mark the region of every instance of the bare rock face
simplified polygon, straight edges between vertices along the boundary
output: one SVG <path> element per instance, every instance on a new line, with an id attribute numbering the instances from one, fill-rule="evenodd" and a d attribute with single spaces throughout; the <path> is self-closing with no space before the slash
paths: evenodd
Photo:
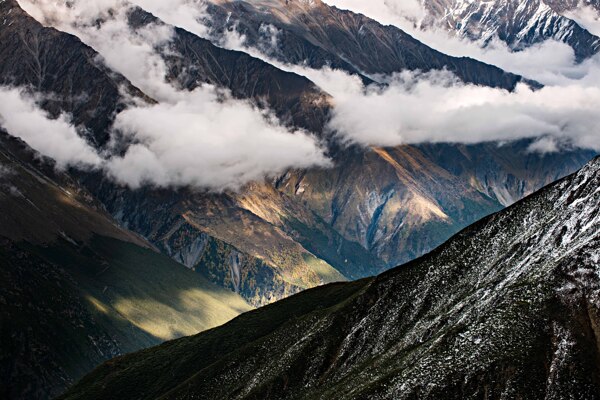
<path id="1" fill-rule="evenodd" d="M 215 330 L 105 363 L 64 395 L 63 399 L 141 398 L 270 399 L 391 399 L 570 398 L 597 399 L 600 395 L 598 335 L 600 276 L 600 158 L 596 158 L 578 173 L 545 188 L 513 206 L 471 226 L 428 255 L 373 279 L 316 288 L 249 314 Z"/>
<path id="2" fill-rule="evenodd" d="M 505 0 L 483 1 L 445 0 L 421 0 L 428 15 L 425 21 L 425 27 L 434 25 L 455 31 L 457 35 L 474 40 L 481 40 L 485 42 L 496 36 L 514 49 L 519 50 L 544 41 L 548 39 L 552 39 L 566 43 L 573 48 L 578 62 L 590 57 L 600 52 L 600 39 L 563 14 L 582 4 L 590 4 L 598 9 L 598 2 L 580 2 L 576 0 L 559 1 L 551 0 Z"/>

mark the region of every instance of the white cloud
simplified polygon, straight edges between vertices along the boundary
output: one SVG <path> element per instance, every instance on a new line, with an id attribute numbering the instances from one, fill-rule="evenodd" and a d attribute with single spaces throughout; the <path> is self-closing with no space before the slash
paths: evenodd
<path id="1" fill-rule="evenodd" d="M 89 167 L 96 167 L 100 165 L 101 159 L 92 147 L 81 138 L 71 124 L 68 116 L 62 115 L 57 119 L 50 119 L 47 114 L 36 105 L 36 99 L 27 93 L 15 88 L 0 87 L 0 125 L 12 135 L 20 138 L 30 145 L 35 150 L 54 159 L 57 163 L 57 168 L 64 168 L 68 166 Z"/>
<path id="2" fill-rule="evenodd" d="M 291 131 L 281 125 L 272 114 L 258 109 L 248 102 L 232 99 L 227 92 L 218 92 L 209 84 L 191 91 L 180 90 L 165 81 L 167 69 L 158 49 L 167 50 L 173 36 L 172 28 L 154 23 L 133 32 L 128 26 L 127 15 L 131 5 L 121 0 L 104 0 L 100 3 L 72 1 L 69 6 L 49 0 L 20 0 L 21 5 L 42 21 L 74 34 L 99 52 L 108 66 L 121 73 L 146 93 L 159 102 L 155 105 L 141 105 L 125 110 L 116 117 L 115 128 L 134 144 L 123 157 L 114 157 L 104 166 L 116 180 L 134 187 L 146 184 L 161 186 L 199 186 L 215 190 L 236 189 L 247 182 L 279 174 L 290 168 L 304 168 L 330 165 L 316 139 L 301 131 Z M 103 23 L 97 24 L 98 16 L 103 16 Z M 181 17 L 184 13 L 172 14 Z"/>
<path id="3" fill-rule="evenodd" d="M 452 142 L 473 143 L 487 141 L 502 141 L 526 138 L 543 138 L 581 147 L 600 150 L 600 115 L 597 111 L 600 106 L 600 87 L 563 86 L 549 87 L 535 91 L 521 84 L 514 93 L 496 89 L 464 84 L 448 73 L 438 72 L 423 74 L 405 72 L 392 77 L 387 88 L 371 87 L 364 89 L 357 84 L 353 90 L 354 95 L 338 96 L 331 126 L 351 141 L 369 145 L 391 146 L 403 143 L 438 142 Z M 542 150 L 542 146 L 534 146 L 533 149 Z"/>
<path id="4" fill-rule="evenodd" d="M 115 127 L 141 143 L 131 147 L 125 156 L 111 163 L 110 172 L 116 179 L 135 187 L 147 181 L 160 186 L 177 185 L 189 185 L 219 189 L 239 187 L 245 183 L 280 174 L 290 167 L 327 166 L 328 162 L 312 137 L 301 132 L 292 134 L 277 124 L 273 117 L 262 113 L 241 101 L 231 99 L 220 101 L 214 89 L 207 88 L 189 93 L 176 103 L 160 103 L 154 106 L 129 109 L 119 114 Z"/>

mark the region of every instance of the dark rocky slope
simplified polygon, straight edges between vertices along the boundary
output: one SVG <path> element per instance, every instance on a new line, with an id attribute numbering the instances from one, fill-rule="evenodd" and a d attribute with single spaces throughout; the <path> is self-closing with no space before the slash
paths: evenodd
<path id="1" fill-rule="evenodd" d="M 600 319 L 598 262 L 600 255 L 600 158 L 596 158 L 579 172 L 540 191 L 504 211 L 486 218 L 461 232 L 434 252 L 373 279 L 317 288 L 240 317 L 223 327 L 110 361 L 79 382 L 61 399 L 222 399 L 417 399 L 498 399 L 502 398 L 553 399 L 595 399 L 600 397 L 598 334 Z"/>
<path id="2" fill-rule="evenodd" d="M 55 171 L 51 163 L 43 161 L 23 144 L 0 130 L 0 397 L 4 399 L 47 399 L 58 395 L 76 380 L 102 362 L 113 357 L 216 326 L 251 308 L 241 297 L 218 287 L 155 251 L 149 243 L 136 235 L 119 227 L 92 196 L 66 174 Z"/>
<path id="3" fill-rule="evenodd" d="M 406 70 L 429 71 L 439 69 L 446 69 L 454 73 L 465 82 L 512 90 L 522 78 L 470 58 L 457 58 L 448 56 L 430 48 L 394 26 L 385 26 L 363 15 L 329 6 L 320 0 L 310 1 L 263 0 L 259 1 L 245 1 L 213 0 L 207 10 L 212 20 L 212 34 L 219 38 L 229 30 L 235 30 L 246 37 L 247 44 L 282 62 L 300 65 L 304 64 L 317 69 L 327 66 L 365 75 L 389 74 Z M 277 35 L 277 47 L 271 45 L 273 34 Z M 269 31 L 264 27 L 272 27 Z"/>

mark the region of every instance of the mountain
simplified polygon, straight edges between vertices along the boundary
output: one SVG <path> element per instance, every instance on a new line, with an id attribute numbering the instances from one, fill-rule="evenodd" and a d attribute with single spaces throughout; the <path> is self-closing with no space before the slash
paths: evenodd
<path id="1" fill-rule="evenodd" d="M 472 40 L 487 42 L 496 37 L 505 42 L 512 48 L 516 50 L 521 50 L 535 44 L 551 39 L 565 43 L 572 47 L 579 62 L 596 54 L 600 51 L 600 39 L 581 26 L 575 21 L 567 17 L 565 13 L 574 9 L 581 3 L 577 1 L 535 0 L 504 0 L 482 1 L 448 0 L 421 0 L 427 15 L 423 23 L 424 27 L 438 26 Z M 597 8 L 598 3 L 591 2 Z M 580 2 L 587 5 L 589 2 Z"/>
<path id="2" fill-rule="evenodd" d="M 320 0 L 308 1 L 265 0 L 251 1 L 211 0 L 207 7 L 211 34 L 218 39 L 233 31 L 244 37 L 247 45 L 259 49 L 267 55 L 284 63 L 304 65 L 317 69 L 326 66 L 369 77 L 409 70 L 429 71 L 436 69 L 447 69 L 466 82 L 512 90 L 522 78 L 470 58 L 457 58 L 448 56 L 430 48 L 394 26 L 385 26 L 363 15 L 329 6 Z"/>
<path id="3" fill-rule="evenodd" d="M 578 170 L 594 153 L 580 150 L 544 155 L 528 152 L 529 143 L 493 144 L 466 146 L 447 144 L 379 149 L 341 147 L 332 140 L 325 126 L 330 117 L 331 98 L 308 79 L 277 68 L 242 52 L 226 50 L 177 27 L 172 41 L 161 54 L 168 68 L 167 80 L 175 87 L 192 90 L 206 82 L 231 91 L 232 95 L 270 108 L 287 125 L 303 128 L 328 141 L 335 166 L 332 170 L 292 171 L 271 182 L 252 184 L 239 193 L 213 194 L 186 188 L 177 190 L 148 188 L 133 190 L 118 185 L 98 173 L 72 172 L 77 178 L 121 225 L 143 236 L 159 250 L 218 285 L 240 294 L 252 305 L 260 306 L 323 283 L 371 276 L 430 251 L 465 226 L 537 190 L 550 181 Z M 135 102 L 156 102 L 120 73 L 104 65 L 99 54 L 76 37 L 42 25 L 23 11 L 15 0 L 0 2 L 0 16 L 8 22 L 0 25 L 1 85 L 28 86 L 42 93 L 42 107 L 56 116 L 61 112 L 70 115 L 84 137 L 98 148 L 105 148 L 115 114 Z M 315 23 L 299 25 L 304 33 L 292 36 L 296 38 L 316 36 L 305 29 L 325 30 L 320 24 L 333 24 L 327 30 L 349 28 L 327 39 L 330 58 L 334 39 L 339 34 L 349 38 L 356 34 L 353 24 L 364 23 L 374 30 L 388 32 L 387 42 L 400 33 L 359 16 L 317 4 L 311 8 L 290 8 L 292 13 L 309 12 Z M 128 14 L 128 24 L 133 30 L 164 23 L 144 10 L 133 7 Z M 418 43 L 414 44 L 435 59 L 420 58 L 423 69 L 431 61 L 433 67 L 444 64 L 445 56 Z M 498 70 L 479 64 L 472 72 L 491 78 Z M 385 64 L 393 69 L 405 66 L 397 56 Z M 385 42 L 375 41 L 379 53 L 391 53 Z M 500 85 L 508 75 L 502 73 L 489 84 Z M 363 53 L 356 47 L 339 46 L 358 55 Z M 296 22 L 309 17 L 299 13 Z M 247 21 L 270 13 L 258 13 Z M 220 4 L 216 10 L 235 5 Z M 296 31 L 289 24 L 281 29 Z M 300 60 L 286 57 L 286 63 Z M 337 22 L 348 19 L 348 26 Z"/>
<path id="4" fill-rule="evenodd" d="M 0 397 L 7 399 L 42 399 L 54 397 L 101 362 L 113 357 L 217 326 L 251 308 L 242 298 L 229 291 L 220 288 L 156 251 L 149 243 L 137 235 L 119 227 L 93 196 L 65 173 L 57 172 L 51 162 L 42 159 L 25 145 L 0 129 Z"/>
<path id="5" fill-rule="evenodd" d="M 566 398 L 597 399 L 600 394 L 598 336 L 600 310 L 597 299 L 600 284 L 598 269 L 600 250 L 600 158 L 596 158 L 575 174 L 549 186 L 518 203 L 467 228 L 439 248 L 425 256 L 375 278 L 317 288 L 241 316 L 222 327 L 107 362 L 74 386 L 61 399 L 197 398 L 212 399 L 283 399 L 370 398 L 385 399 Z"/>
<path id="6" fill-rule="evenodd" d="M 347 239 L 357 243 L 385 262 L 388 268 L 407 262 L 432 250 L 463 228 L 483 217 L 510 205 L 546 185 L 576 170 L 594 156 L 593 152 L 579 151 L 542 155 L 527 151 L 530 141 L 521 141 L 499 146 L 495 143 L 472 145 L 425 144 L 416 146 L 401 146 L 393 148 L 378 148 L 346 154 L 336 167 L 328 171 L 317 170 L 291 174 L 279 183 L 278 189 L 310 208 Z M 371 269 L 371 275 L 378 274 L 377 270 Z"/>

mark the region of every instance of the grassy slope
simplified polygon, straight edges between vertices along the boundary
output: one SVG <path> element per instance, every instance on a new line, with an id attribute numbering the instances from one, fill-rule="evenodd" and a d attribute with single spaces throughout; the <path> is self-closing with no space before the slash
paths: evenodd
<path id="1" fill-rule="evenodd" d="M 219 363 L 230 355 L 235 355 L 247 349 L 253 349 L 257 343 L 290 322 L 301 320 L 314 313 L 328 312 L 338 307 L 367 288 L 372 278 L 348 283 L 336 283 L 309 290 L 273 304 L 242 315 L 223 326 L 198 335 L 169 342 L 157 347 L 108 361 L 79 383 L 63 398 L 92 400 L 110 398 L 156 398 L 202 371 L 210 370 L 211 365 Z M 95 385 L 103 386 L 106 379 L 112 383 L 98 391 Z M 194 348 L 193 352 L 189 351 L 190 345 Z M 146 364 L 150 359 L 151 365 Z"/>
<path id="2" fill-rule="evenodd" d="M 251 308 L 239 295 L 218 287 L 192 271 L 153 250 L 144 239 L 119 227 L 76 182 L 38 158 L 19 141 L 4 136 L 0 133 L 0 306 L 0 398 L 44 399 L 58 395 L 75 380 L 103 361 L 115 356 L 220 325 Z"/>

